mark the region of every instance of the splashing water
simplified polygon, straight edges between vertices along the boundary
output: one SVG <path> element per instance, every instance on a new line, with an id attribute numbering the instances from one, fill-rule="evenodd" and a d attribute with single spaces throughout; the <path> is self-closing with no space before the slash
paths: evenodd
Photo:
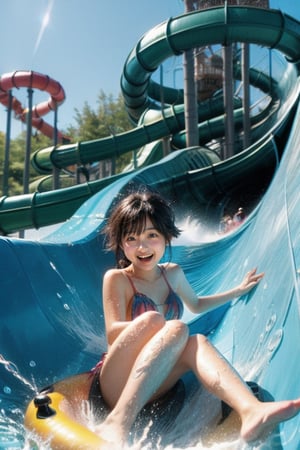
<path id="1" fill-rule="evenodd" d="M 195 243 L 199 243 L 212 242 L 217 240 L 221 237 L 216 231 L 205 226 L 198 220 L 193 219 L 187 216 L 186 220 L 178 224 L 179 227 L 182 231 L 178 238 L 174 239 L 173 244 L 186 245 Z"/>
<path id="2" fill-rule="evenodd" d="M 188 413 L 188 408 L 184 408 L 179 417 L 175 419 L 170 433 L 169 440 L 173 443 L 165 444 L 162 441 L 164 436 L 159 436 L 156 438 L 150 438 L 152 423 L 151 419 L 142 432 L 137 435 L 131 436 L 131 443 L 123 446 L 122 450 L 190 450 L 211 449 L 220 450 L 224 449 L 237 450 L 243 450 L 244 447 L 240 440 L 232 440 L 211 446 L 207 446 L 203 444 L 200 437 L 195 436 L 200 434 L 198 430 L 204 427 L 204 422 L 207 423 L 211 420 L 207 418 L 205 408 L 197 414 L 193 413 Z M 95 424 L 93 414 L 87 402 L 83 402 L 81 414 L 82 420 L 86 427 L 93 431 Z M 49 444 L 40 442 L 36 437 L 29 433 L 27 433 L 25 445 L 25 450 L 30 450 L 33 448 L 29 446 L 32 439 L 36 444 L 36 448 L 40 450 L 52 450 Z M 112 445 L 109 450 L 121 450 L 118 445 L 116 447 Z M 205 398 L 205 395 L 210 395 L 201 393 L 202 402 Z M 199 401 L 200 397 L 196 395 Z M 191 419 L 193 423 L 191 426 Z"/>
<path id="3" fill-rule="evenodd" d="M 22 382 L 25 386 L 29 387 L 32 391 L 36 393 L 37 391 L 37 387 L 30 382 L 20 374 L 18 368 L 13 362 L 6 360 L 2 354 L 0 354 L 0 364 L 4 365 L 5 369 L 9 372 L 17 379 Z M 4 392 L 9 393 L 8 390 L 11 389 L 7 386 L 8 387 L 4 387 Z M 34 363 L 32 360 L 30 363 L 31 367 L 32 365 L 33 367 Z"/>
<path id="4" fill-rule="evenodd" d="M 0 396 L 0 449 L 24 449 L 25 431 L 23 424 L 24 420 L 24 412 L 21 407 L 16 407 L 13 403 L 9 401 L 11 395 L 14 394 L 13 390 L 8 384 L 2 387 L 5 398 L 4 396 L 3 400 Z M 8 360 L 0 353 L 0 364 L 11 374 L 13 378 L 19 380 L 24 389 L 28 389 L 34 394 L 38 393 L 36 385 L 28 380 L 20 374 L 17 366 L 13 362 Z M 30 365 L 34 364 L 31 360 Z"/>
<path id="5" fill-rule="evenodd" d="M 216 398 L 200 387 L 188 395 L 188 399 L 179 413 L 172 423 L 172 429 L 164 433 L 158 433 L 154 439 L 151 433 L 152 422 L 150 420 L 143 430 L 131 437 L 131 443 L 123 447 L 124 450 L 201 450 L 209 449 L 220 450 L 246 450 L 255 449 L 272 450 L 272 442 L 269 446 L 265 440 L 262 446 L 250 446 L 234 436 L 218 443 L 206 445 L 203 437 L 218 421 L 220 417 L 220 403 Z M 41 442 L 36 436 L 24 429 L 24 409 L 16 407 L 7 401 L 0 398 L 0 448 L 10 450 L 51 450 L 49 443 Z M 37 392 L 36 383 L 29 381 L 19 373 L 17 366 L 12 362 L 7 360 L 0 353 L 0 362 L 11 375 L 22 383 L 24 390 L 29 388 L 33 398 Z M 82 421 L 89 429 L 94 430 L 95 421 L 88 403 L 83 401 L 81 415 Z M 3 390 L 5 394 L 11 394 L 9 386 L 5 386 Z"/>

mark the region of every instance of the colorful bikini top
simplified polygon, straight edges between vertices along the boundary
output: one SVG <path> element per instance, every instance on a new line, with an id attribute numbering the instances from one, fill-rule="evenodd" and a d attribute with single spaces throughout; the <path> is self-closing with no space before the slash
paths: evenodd
<path id="1" fill-rule="evenodd" d="M 142 293 L 137 291 L 132 279 L 127 275 L 126 275 L 133 289 L 134 294 L 131 300 L 128 305 L 128 309 L 127 310 L 132 320 L 144 312 L 149 311 L 158 311 L 157 306 L 153 300 Z M 163 305 L 165 308 L 164 316 L 166 320 L 179 319 L 183 316 L 183 304 L 180 298 L 171 287 L 166 277 L 164 268 L 159 266 L 163 277 L 167 284 L 169 289 L 168 295 Z"/>

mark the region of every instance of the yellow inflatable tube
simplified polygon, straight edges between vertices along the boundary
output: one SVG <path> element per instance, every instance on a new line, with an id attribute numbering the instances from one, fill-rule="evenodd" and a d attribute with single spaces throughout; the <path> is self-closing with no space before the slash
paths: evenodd
<path id="1" fill-rule="evenodd" d="M 40 395 L 30 402 L 26 411 L 25 416 L 24 423 L 27 430 L 38 436 L 37 440 L 44 442 L 50 445 L 51 449 L 56 450 L 67 450 L 71 449 L 82 450 L 91 450 L 96 449 L 101 450 L 108 449 L 107 442 L 102 439 L 90 430 L 72 418 L 64 410 L 65 396 L 58 392 L 54 392 Z"/>

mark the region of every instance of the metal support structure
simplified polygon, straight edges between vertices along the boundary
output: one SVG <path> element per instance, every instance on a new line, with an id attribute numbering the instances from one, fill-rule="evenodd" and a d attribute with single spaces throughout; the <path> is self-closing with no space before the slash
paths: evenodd
<path id="1" fill-rule="evenodd" d="M 194 49 L 190 49 L 185 51 L 183 55 L 184 77 L 184 94 L 185 116 L 186 138 L 186 143 L 187 147 L 195 146 L 199 146 L 198 119 L 198 110 L 196 89 L 196 85 L 194 77 Z M 188 13 L 194 10 L 193 3 L 195 3 L 191 0 L 185 0 L 185 12 Z"/>
<path id="2" fill-rule="evenodd" d="M 233 49 L 231 44 L 223 46 L 223 60 L 224 64 L 223 77 L 224 105 L 225 119 L 225 145 L 221 152 L 221 157 L 225 159 L 232 156 L 235 152 L 235 141 L 234 110 L 233 99 L 234 91 L 233 68 Z M 250 99 L 249 76 L 249 44 L 244 44 L 242 48 L 243 50 L 242 63 L 243 67 L 242 71 L 243 89 L 244 125 L 244 140 L 243 144 L 245 148 L 249 146 L 251 138 L 250 115 Z M 194 9 L 203 10 L 219 6 L 225 6 L 225 11 L 228 6 L 253 6 L 269 9 L 269 0 L 185 0 L 186 8 L 186 13 Z"/>
<path id="3" fill-rule="evenodd" d="M 233 107 L 234 109 L 233 100 L 234 93 L 233 90 L 233 52 L 232 45 L 230 44 L 223 47 L 224 73 L 224 98 L 225 120 L 225 146 L 224 153 L 222 156 L 224 160 L 234 155 L 234 118 Z"/>
<path id="4" fill-rule="evenodd" d="M 29 191 L 30 169 L 31 146 L 32 126 L 32 114 L 33 96 L 33 92 L 32 88 L 28 88 L 27 93 L 28 91 L 28 110 L 26 120 L 26 141 L 25 156 L 23 176 L 23 193 L 28 195 Z M 20 230 L 19 235 L 20 238 L 24 238 L 25 234 L 24 230 Z"/>
<path id="5" fill-rule="evenodd" d="M 162 115 L 164 114 L 165 102 L 164 95 L 164 91 L 163 84 L 164 86 L 163 73 L 163 66 L 161 63 L 160 68 L 160 99 Z M 162 141 L 163 155 L 166 156 L 170 153 L 170 141 L 169 136 L 167 136 L 162 138 Z"/>
<path id="6" fill-rule="evenodd" d="M 242 70 L 243 92 L 243 125 L 244 131 L 243 142 L 244 148 L 249 147 L 250 143 L 250 135 L 251 131 L 250 122 L 250 99 L 249 76 L 249 55 L 250 57 L 249 44 L 247 43 L 241 43 L 242 53 Z"/>
<path id="7" fill-rule="evenodd" d="M 28 88 L 27 93 L 28 91 L 28 109 L 26 121 L 27 132 L 26 133 L 26 140 L 25 159 L 24 163 L 23 182 L 23 193 L 25 194 L 29 193 L 29 189 L 30 167 L 31 146 L 32 126 L 32 110 L 33 96 L 33 92 L 32 88 Z"/>
<path id="8" fill-rule="evenodd" d="M 5 146 L 5 156 L 4 160 L 3 177 L 3 195 L 6 196 L 9 194 L 9 174 L 10 144 L 11 124 L 12 102 L 12 93 L 10 89 L 9 94 L 8 102 L 7 117 L 6 135 Z"/>
<path id="9" fill-rule="evenodd" d="M 54 114 L 54 128 L 53 141 L 53 145 L 56 147 L 58 143 L 58 136 L 57 121 L 58 111 L 57 104 L 55 105 Z M 60 186 L 60 177 L 59 179 L 60 173 L 60 169 L 54 166 L 53 169 L 53 177 L 52 181 L 53 189 L 55 190 L 59 188 Z"/>

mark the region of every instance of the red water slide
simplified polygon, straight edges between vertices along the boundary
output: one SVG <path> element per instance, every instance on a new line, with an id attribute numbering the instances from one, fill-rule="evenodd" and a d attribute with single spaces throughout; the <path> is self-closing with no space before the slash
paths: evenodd
<path id="1" fill-rule="evenodd" d="M 41 117 L 54 110 L 65 100 L 65 93 L 60 83 L 51 78 L 47 75 L 32 71 L 16 71 L 14 72 L 4 74 L 0 79 L 0 101 L 4 106 L 9 107 L 9 91 L 15 88 L 19 88 L 23 87 L 37 89 L 48 92 L 50 94 L 50 98 L 46 101 L 36 105 L 32 109 L 32 126 L 39 130 L 42 133 L 52 139 L 54 138 L 54 127 L 44 121 Z M 27 117 L 28 109 L 23 107 L 21 103 L 14 95 L 12 98 L 12 108 L 15 114 L 15 117 L 25 123 Z M 64 143 L 71 140 L 66 136 L 57 130 L 57 139 L 58 143 Z"/>

